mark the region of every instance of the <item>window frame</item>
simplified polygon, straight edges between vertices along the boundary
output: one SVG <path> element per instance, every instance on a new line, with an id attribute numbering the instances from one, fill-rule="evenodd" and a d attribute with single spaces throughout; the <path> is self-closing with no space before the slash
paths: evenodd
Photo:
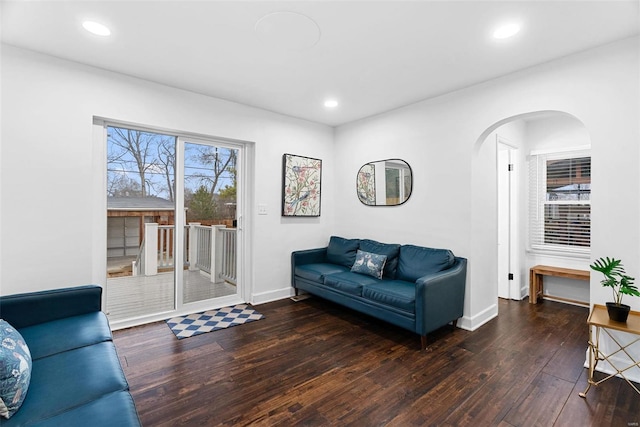
<path id="1" fill-rule="evenodd" d="M 589 258 L 591 253 L 591 243 L 589 239 L 589 246 L 583 246 L 545 242 L 546 226 L 545 209 L 549 206 L 589 206 L 589 218 L 588 223 L 589 235 L 591 235 L 591 194 L 588 200 L 547 200 L 547 162 L 551 160 L 567 160 L 587 157 L 591 158 L 591 148 L 587 147 L 579 147 L 562 150 L 536 151 L 531 152 L 528 159 L 529 167 L 529 185 L 528 228 L 527 232 L 528 242 L 528 250 L 534 253 L 556 255 L 583 258 Z M 588 184 L 591 185 L 591 178 Z M 591 177 L 591 171 L 588 176 Z"/>

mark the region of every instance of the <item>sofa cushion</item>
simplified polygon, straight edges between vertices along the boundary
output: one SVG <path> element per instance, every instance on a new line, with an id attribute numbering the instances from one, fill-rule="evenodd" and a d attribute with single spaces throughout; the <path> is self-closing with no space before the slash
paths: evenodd
<path id="1" fill-rule="evenodd" d="M 295 267 L 294 274 L 297 276 L 316 282 L 323 283 L 325 275 L 349 271 L 346 267 L 334 264 L 322 263 L 315 263 L 311 264 L 304 264 Z"/>
<path id="2" fill-rule="evenodd" d="M 350 272 L 343 272 L 325 276 L 324 283 L 325 285 L 350 294 L 359 296 L 362 295 L 362 288 L 379 281 L 372 277 Z"/>
<path id="3" fill-rule="evenodd" d="M 25 327 L 33 325 L 101 310 L 101 303 L 102 287 L 95 285 L 82 286 L 2 296 L 0 298 L 0 310 L 2 318 L 9 321 L 15 329 L 21 330 Z"/>
<path id="4" fill-rule="evenodd" d="M 376 282 L 363 287 L 362 296 L 365 298 L 415 314 L 415 285 L 409 282 L 397 280 L 385 280 L 380 282 Z"/>
<path id="5" fill-rule="evenodd" d="M 19 332 L 3 319 L 0 319 L 0 416 L 8 419 L 16 413 L 23 403 L 28 391 L 30 383 L 32 364 L 32 358 L 28 347 L 24 339 Z"/>
<path id="6" fill-rule="evenodd" d="M 327 248 L 327 260 L 332 263 L 344 266 L 350 269 L 355 261 L 356 253 L 359 246 L 359 239 L 347 239 L 336 236 L 331 236 L 329 244 Z"/>
<path id="7" fill-rule="evenodd" d="M 409 245 L 403 245 L 400 249 L 400 253 L 398 261 L 398 267 L 396 277 L 397 279 L 412 282 L 425 275 L 438 272 L 446 269 L 452 266 L 455 260 L 453 253 L 449 250 L 443 249 L 438 249 Z"/>
<path id="8" fill-rule="evenodd" d="M 60 353 L 34 361 L 30 389 L 21 409 L 7 422 L 7 427 L 25 424 L 28 420 L 30 424 L 37 425 L 37 421 L 60 415 L 70 410 L 94 401 L 114 392 L 128 390 L 128 385 L 118 359 L 113 343 L 108 341 Z M 91 419 L 86 419 L 87 425 L 91 425 Z"/>
<path id="9" fill-rule="evenodd" d="M 62 426 L 67 427 L 127 427 L 140 426 L 140 423 L 133 399 L 128 391 L 119 391 L 111 393 L 89 403 L 64 412 L 56 416 L 39 421 L 36 425 L 39 427 L 58 427 Z"/>
<path id="10" fill-rule="evenodd" d="M 360 240 L 359 249 L 364 251 L 388 256 L 385 264 L 383 277 L 387 277 L 392 279 L 395 278 L 398 261 L 398 257 L 401 245 L 397 244 L 387 244 L 368 239 Z"/>
<path id="11" fill-rule="evenodd" d="M 386 255 L 382 255 L 363 251 L 358 248 L 355 262 L 351 268 L 351 272 L 369 275 L 377 279 L 382 279 L 384 267 L 387 259 Z"/>
<path id="12" fill-rule="evenodd" d="M 32 353 L 33 361 L 38 359 L 62 352 L 110 340 L 112 335 L 105 313 L 98 311 L 90 313 L 56 320 L 23 328 L 21 332 Z"/>

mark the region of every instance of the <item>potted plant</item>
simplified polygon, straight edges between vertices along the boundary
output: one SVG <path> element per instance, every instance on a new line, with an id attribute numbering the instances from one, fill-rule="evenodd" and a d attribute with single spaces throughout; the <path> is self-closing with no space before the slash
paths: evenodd
<path id="1" fill-rule="evenodd" d="M 631 307 L 621 303 L 623 295 L 640 296 L 640 292 L 637 287 L 633 285 L 635 279 L 627 275 L 621 261 L 607 257 L 602 257 L 591 264 L 590 268 L 603 274 L 604 278 L 600 283 L 606 287 L 611 287 L 613 292 L 614 301 L 606 303 L 608 313 L 611 320 L 622 322 L 626 322 Z"/>

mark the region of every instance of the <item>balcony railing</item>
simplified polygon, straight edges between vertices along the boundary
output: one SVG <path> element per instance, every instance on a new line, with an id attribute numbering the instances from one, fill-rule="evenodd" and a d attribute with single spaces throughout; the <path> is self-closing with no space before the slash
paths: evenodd
<path id="1" fill-rule="evenodd" d="M 226 281 L 235 284 L 237 280 L 236 259 L 237 241 L 236 229 L 227 228 L 223 225 L 204 226 L 196 223 L 185 226 L 184 240 L 184 266 L 190 270 L 199 270 L 210 275 L 212 282 Z M 161 226 L 155 223 L 146 223 L 144 237 L 137 259 L 133 263 L 133 276 L 139 275 L 152 276 L 158 274 L 158 269 L 168 269 L 174 267 L 174 226 Z"/>
<path id="2" fill-rule="evenodd" d="M 139 248 L 136 258 L 132 263 L 132 276 L 137 276 L 142 275 L 145 269 L 144 260 L 145 243 L 144 239 Z"/>
<path id="3" fill-rule="evenodd" d="M 194 253 L 195 267 L 210 274 L 211 272 L 211 266 L 214 265 L 211 254 L 212 250 L 212 244 L 211 240 L 213 234 L 211 226 L 194 225 L 192 229 L 193 231 L 188 234 L 193 237 L 189 239 L 192 245 L 191 248 L 195 249 Z"/>
<path id="4" fill-rule="evenodd" d="M 158 267 L 163 269 L 174 268 L 174 259 L 173 255 L 174 247 L 174 225 L 157 225 L 158 247 Z"/>
<path id="5" fill-rule="evenodd" d="M 221 238 L 222 254 L 220 261 L 219 277 L 224 280 L 236 285 L 236 229 L 220 228 L 218 231 Z"/>

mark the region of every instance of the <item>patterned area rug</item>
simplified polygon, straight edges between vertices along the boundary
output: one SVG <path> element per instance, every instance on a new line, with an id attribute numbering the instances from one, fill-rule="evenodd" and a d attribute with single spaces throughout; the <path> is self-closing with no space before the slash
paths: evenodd
<path id="1" fill-rule="evenodd" d="M 213 331 L 247 323 L 258 320 L 263 319 L 264 316 L 252 308 L 245 304 L 240 304 L 234 306 L 222 308 L 205 312 L 172 318 L 166 321 L 167 324 L 178 339 L 181 339 Z"/>

